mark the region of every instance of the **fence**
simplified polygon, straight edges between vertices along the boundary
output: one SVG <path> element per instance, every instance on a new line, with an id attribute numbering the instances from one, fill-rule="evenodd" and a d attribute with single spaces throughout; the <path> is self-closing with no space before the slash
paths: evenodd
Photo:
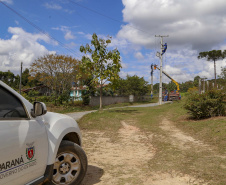
<path id="1" fill-rule="evenodd" d="M 120 103 L 124 103 L 131 102 L 131 99 L 130 101 L 129 96 L 118 96 L 114 97 L 108 96 L 103 96 L 102 99 L 102 104 L 105 105 L 115 104 Z M 145 96 L 134 96 L 133 101 L 134 102 L 145 101 L 149 101 L 151 100 L 151 96 L 147 96 L 149 95 Z M 100 97 L 98 96 L 93 96 L 90 98 L 90 102 L 89 105 L 94 106 L 98 106 L 100 103 Z"/>

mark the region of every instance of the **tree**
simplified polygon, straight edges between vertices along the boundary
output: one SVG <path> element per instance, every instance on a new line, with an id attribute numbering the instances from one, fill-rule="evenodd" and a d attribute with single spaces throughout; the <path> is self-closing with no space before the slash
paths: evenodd
<path id="1" fill-rule="evenodd" d="M 155 94 L 159 93 L 159 83 L 157 83 L 153 85 L 153 89 L 154 93 Z M 162 88 L 164 92 L 167 88 L 167 84 L 166 83 L 162 83 Z"/>
<path id="2" fill-rule="evenodd" d="M 193 81 L 189 80 L 190 81 L 187 81 L 183 83 L 180 84 L 180 92 L 187 92 L 190 87 L 191 89 L 194 85 Z"/>
<path id="3" fill-rule="evenodd" d="M 29 79 L 29 75 L 30 77 L 29 73 L 29 69 L 27 67 L 22 73 L 22 82 L 21 82 L 23 86 L 27 86 Z"/>
<path id="4" fill-rule="evenodd" d="M 26 68 L 22 73 L 22 84 L 23 88 L 26 87 L 33 87 L 41 84 L 40 83 L 38 80 L 37 80 L 33 78 L 31 78 L 30 72 L 28 68 Z"/>
<path id="5" fill-rule="evenodd" d="M 219 78 L 223 78 L 221 79 L 226 80 L 226 67 L 223 68 L 222 66 L 221 71 L 221 75 L 220 73 Z"/>
<path id="6" fill-rule="evenodd" d="M 113 88 L 114 86 L 116 90 L 116 93 L 119 95 L 131 95 L 140 96 L 144 95 L 149 92 L 150 92 L 148 86 L 148 82 L 143 79 L 145 78 L 136 76 L 137 75 L 131 76 L 127 75 L 126 79 L 124 79 L 120 78 L 120 79 L 114 82 L 114 84 L 111 84 Z"/>
<path id="7" fill-rule="evenodd" d="M 216 61 L 219 60 L 224 59 L 226 56 L 226 50 L 223 51 L 223 52 L 220 50 L 213 50 L 211 51 L 200 52 L 198 58 L 198 59 L 205 58 L 208 60 L 206 61 L 213 61 L 214 63 L 214 69 L 215 85 L 215 89 L 216 87 Z"/>
<path id="8" fill-rule="evenodd" d="M 80 65 L 81 70 L 90 76 L 94 77 L 93 78 L 91 83 L 93 84 L 97 87 L 98 83 L 100 86 L 100 109 L 102 109 L 102 92 L 104 83 L 108 81 L 113 81 L 119 78 L 118 74 L 120 71 L 121 66 L 120 55 L 119 51 L 116 49 L 109 51 L 107 48 L 108 44 L 112 41 L 109 39 L 105 41 L 104 39 L 98 39 L 98 36 L 94 33 L 92 36 L 91 45 L 87 44 L 85 45 L 87 46 L 80 46 L 80 51 L 86 55 L 82 57 L 82 61 Z M 91 55 L 91 58 L 87 56 L 87 53 Z"/>
<path id="9" fill-rule="evenodd" d="M 195 76 L 194 79 L 193 85 L 196 87 L 200 86 L 199 85 L 199 82 L 200 76 Z"/>
<path id="10" fill-rule="evenodd" d="M 167 90 L 170 92 L 176 90 L 177 88 L 176 84 L 174 82 L 170 81 L 167 85 Z"/>
<path id="11" fill-rule="evenodd" d="M 1 80 L 8 85 L 13 88 L 17 90 L 19 87 L 19 79 L 20 79 L 19 75 L 15 76 L 9 69 L 7 72 L 4 72 L 0 71 L 0 80 Z"/>
<path id="12" fill-rule="evenodd" d="M 127 83 L 128 90 L 128 94 L 131 94 L 136 96 L 137 95 L 141 96 L 146 94 L 148 91 L 148 86 L 147 88 L 148 83 L 149 82 L 145 81 L 143 77 L 138 77 L 137 75 L 131 76 L 127 75 L 126 83 Z"/>
<path id="13" fill-rule="evenodd" d="M 218 82 L 225 91 L 226 89 L 226 67 L 222 68 L 224 67 L 221 68 L 221 73 L 218 77 L 218 79 L 219 77 Z"/>
<path id="14" fill-rule="evenodd" d="M 64 99 L 65 101 L 65 97 L 68 98 L 72 86 L 72 82 L 76 81 L 76 77 L 78 70 L 78 60 L 75 59 L 69 56 L 61 55 L 56 55 L 50 54 L 39 58 L 32 63 L 30 71 L 33 78 L 38 80 L 50 88 L 55 92 L 55 101 L 57 97 L 61 104 Z"/>

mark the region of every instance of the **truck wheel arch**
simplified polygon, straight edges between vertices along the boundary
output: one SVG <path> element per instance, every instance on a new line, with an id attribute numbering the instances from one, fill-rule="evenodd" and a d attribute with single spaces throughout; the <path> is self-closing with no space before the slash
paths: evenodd
<path id="1" fill-rule="evenodd" d="M 70 141 L 77 144 L 77 145 L 81 146 L 81 142 L 79 136 L 78 137 L 77 133 L 73 132 L 71 132 L 67 134 L 63 137 L 62 141 L 65 140 Z"/>

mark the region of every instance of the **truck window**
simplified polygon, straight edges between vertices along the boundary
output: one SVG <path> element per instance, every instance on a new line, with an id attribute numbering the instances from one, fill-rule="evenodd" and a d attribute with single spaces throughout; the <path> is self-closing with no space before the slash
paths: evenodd
<path id="1" fill-rule="evenodd" d="M 19 99 L 11 93 L 1 86 L 0 87 L 0 119 L 21 119 L 28 118 L 28 117 L 25 110 L 23 105 Z"/>

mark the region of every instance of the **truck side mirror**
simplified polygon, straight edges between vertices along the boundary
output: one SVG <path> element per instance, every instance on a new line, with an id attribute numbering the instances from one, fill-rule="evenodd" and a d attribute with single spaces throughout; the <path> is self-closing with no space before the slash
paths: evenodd
<path id="1" fill-rule="evenodd" d="M 47 109 L 45 103 L 41 102 L 34 102 L 33 106 L 33 110 L 31 112 L 32 117 L 35 117 L 43 115 L 47 113 Z"/>

